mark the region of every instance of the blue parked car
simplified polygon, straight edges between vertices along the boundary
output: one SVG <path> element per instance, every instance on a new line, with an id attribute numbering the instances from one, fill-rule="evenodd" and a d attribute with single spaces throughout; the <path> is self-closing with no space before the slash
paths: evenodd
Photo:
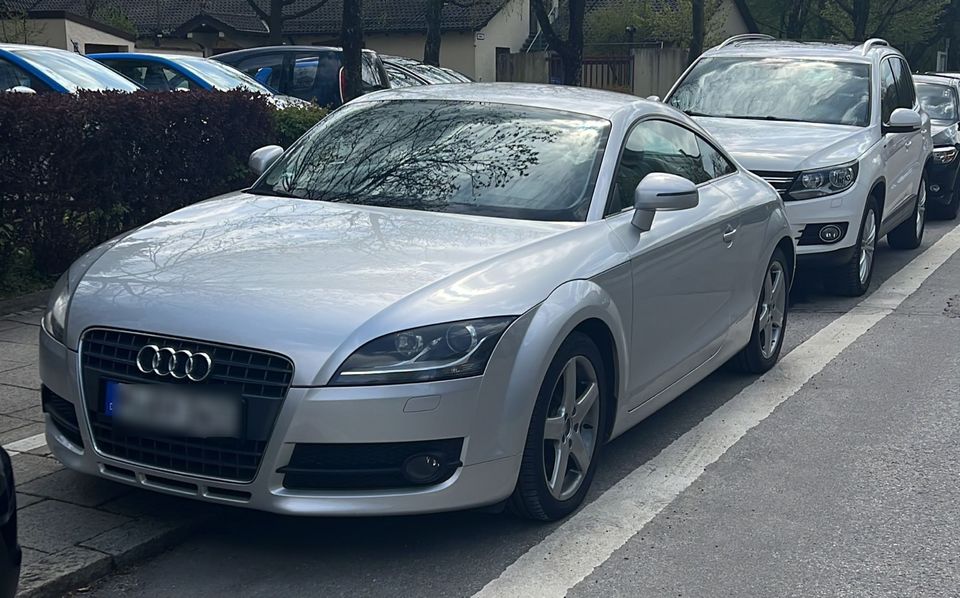
<path id="1" fill-rule="evenodd" d="M 75 53 L 53 48 L 18 44 L 0 44 L 0 91 L 10 91 L 28 93 L 73 93 L 79 90 L 96 91 L 121 91 L 132 92 L 141 89 L 138 85 L 118 73 L 95 61 Z"/>
<path id="2" fill-rule="evenodd" d="M 298 99 L 278 95 L 276 91 L 256 81 L 238 70 L 216 61 L 196 56 L 153 53 L 96 53 L 87 56 L 115 70 L 148 90 L 160 91 L 215 90 L 225 91 L 237 89 L 259 93 L 271 97 L 273 102 L 280 107 L 305 103 Z"/>

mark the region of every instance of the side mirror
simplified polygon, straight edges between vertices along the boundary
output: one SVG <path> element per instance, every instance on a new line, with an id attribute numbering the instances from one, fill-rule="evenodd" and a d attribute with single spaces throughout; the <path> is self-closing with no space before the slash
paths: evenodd
<path id="1" fill-rule="evenodd" d="M 34 95 L 37 93 L 34 89 L 26 86 L 22 86 L 18 85 L 8 89 L 8 92 L 16 93 L 20 93 Z"/>
<path id="2" fill-rule="evenodd" d="M 273 145 L 269 145 L 260 148 L 251 153 L 248 163 L 249 167 L 257 177 L 264 172 L 277 160 L 284 151 L 281 146 Z"/>
<path id="3" fill-rule="evenodd" d="M 902 108 L 897 108 L 892 113 L 888 123 L 883 128 L 883 133 L 911 133 L 920 130 L 922 126 L 922 119 L 919 113 L 913 110 Z"/>
<path id="4" fill-rule="evenodd" d="M 642 231 L 650 231 L 656 211 L 672 211 L 690 209 L 699 205 L 699 191 L 696 185 L 687 179 L 675 175 L 663 173 L 650 173 L 638 185 L 634 193 L 635 205 L 635 210 L 632 221 L 633 226 Z"/>
<path id="5" fill-rule="evenodd" d="M 660 96 L 656 95 L 651 95 L 646 97 L 646 100 L 653 102 L 660 102 L 661 100 Z"/>

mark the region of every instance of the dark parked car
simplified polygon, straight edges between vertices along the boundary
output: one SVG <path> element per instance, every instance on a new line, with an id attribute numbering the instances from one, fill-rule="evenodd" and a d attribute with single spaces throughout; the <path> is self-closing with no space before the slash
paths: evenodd
<path id="1" fill-rule="evenodd" d="M 342 49 L 333 47 L 297 46 L 271 46 L 234 51 L 214 56 L 216 60 L 231 66 L 280 93 L 315 102 L 323 106 L 334 108 L 343 104 L 344 80 L 342 72 Z M 363 54 L 362 76 L 364 93 L 390 88 L 388 76 L 380 59 L 373 51 L 365 50 Z"/>
<path id="2" fill-rule="evenodd" d="M 960 170 L 960 131 L 960 73 L 943 73 L 939 74 L 919 75 L 914 77 L 919 102 L 931 119 L 931 130 L 934 146 L 932 163 L 928 169 L 927 179 L 928 191 L 928 206 L 932 215 L 954 220 L 960 210 L 960 189 L 957 184 L 958 174 Z"/>
<path id="3" fill-rule="evenodd" d="M 0 598 L 13 598 L 16 593 L 18 583 L 22 553 L 17 540 L 16 492 L 10 458 L 6 451 L 0 448 Z"/>

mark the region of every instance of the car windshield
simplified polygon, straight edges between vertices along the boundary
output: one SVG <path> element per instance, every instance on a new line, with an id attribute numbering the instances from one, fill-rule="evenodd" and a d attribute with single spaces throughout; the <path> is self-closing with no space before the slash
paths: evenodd
<path id="1" fill-rule="evenodd" d="M 866 126 L 870 117 L 870 64 L 813 60 L 716 57 L 701 59 L 683 80 L 668 100 L 671 105 L 691 115 L 768 120 L 776 120 Z"/>
<path id="2" fill-rule="evenodd" d="M 93 60 L 71 52 L 48 49 L 17 49 L 15 54 L 29 62 L 36 68 L 71 92 L 79 90 L 100 91 L 123 91 L 132 92 L 140 89 L 136 84 L 109 68 Z"/>
<path id="3" fill-rule="evenodd" d="M 609 128 L 608 120 L 539 108 L 452 101 L 396 101 L 354 102 L 333 114 L 309 132 L 273 166 L 250 192 L 336 202 L 533 220 L 582 221 L 586 218 Z"/>
<path id="4" fill-rule="evenodd" d="M 949 86 L 936 84 L 917 82 L 916 86 L 919 102 L 931 119 L 954 122 L 958 121 L 958 101 L 956 92 Z"/>
<path id="5" fill-rule="evenodd" d="M 213 60 L 196 57 L 176 57 L 174 61 L 191 70 L 198 76 L 209 83 L 215 88 L 222 91 L 238 89 L 270 95 L 274 95 L 272 91 L 260 83 L 241 72 L 233 68 Z"/>

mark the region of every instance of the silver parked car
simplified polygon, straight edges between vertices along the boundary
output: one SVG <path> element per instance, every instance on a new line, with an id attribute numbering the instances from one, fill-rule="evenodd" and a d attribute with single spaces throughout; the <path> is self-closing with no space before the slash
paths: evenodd
<path id="1" fill-rule="evenodd" d="M 519 513 L 542 520 L 564 517 L 581 503 L 595 473 L 602 443 L 621 434 L 731 359 L 745 371 L 761 373 L 774 365 L 782 348 L 794 248 L 781 199 L 765 182 L 739 167 L 693 120 L 668 106 L 597 90 L 513 84 L 420 86 L 365 95 L 334 112 L 286 152 L 272 146 L 254 152 L 250 164 L 264 173 L 252 188 L 186 207 L 83 255 L 57 283 L 41 332 L 41 374 L 49 447 L 71 469 L 169 493 L 289 514 L 362 515 L 431 512 L 495 504 L 507 500 Z"/>

